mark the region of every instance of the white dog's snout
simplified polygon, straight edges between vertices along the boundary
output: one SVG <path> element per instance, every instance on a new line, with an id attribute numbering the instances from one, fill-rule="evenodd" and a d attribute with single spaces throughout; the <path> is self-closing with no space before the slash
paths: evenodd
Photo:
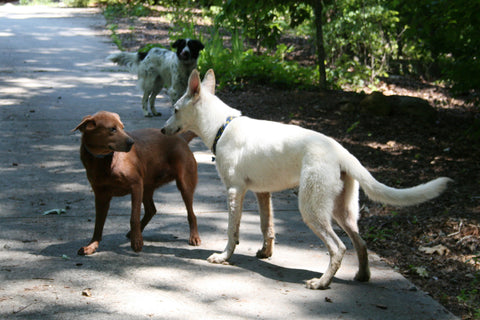
<path id="1" fill-rule="evenodd" d="M 168 135 L 173 135 L 179 132 L 181 129 L 179 126 L 175 125 L 175 121 L 174 116 L 173 116 L 169 118 L 164 125 L 164 126 L 161 130 L 162 133 Z"/>

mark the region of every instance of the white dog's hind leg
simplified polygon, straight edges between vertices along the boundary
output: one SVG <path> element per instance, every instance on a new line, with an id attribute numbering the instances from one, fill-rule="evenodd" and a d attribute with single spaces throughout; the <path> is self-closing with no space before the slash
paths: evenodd
<path id="1" fill-rule="evenodd" d="M 346 250 L 345 246 L 335 233 L 330 223 L 325 225 L 326 221 L 321 221 L 320 219 L 317 221 L 311 221 L 307 223 L 314 233 L 322 239 L 328 250 L 330 258 L 328 267 L 324 274 L 319 278 L 314 278 L 307 281 L 306 286 L 311 289 L 327 289 L 340 266 Z"/>
<path id="2" fill-rule="evenodd" d="M 256 193 L 259 208 L 261 224 L 261 228 L 264 240 L 263 247 L 255 254 L 259 258 L 267 258 L 272 256 L 273 252 L 274 242 L 275 238 L 273 217 L 273 213 L 270 193 Z"/>
<path id="3" fill-rule="evenodd" d="M 236 246 L 239 242 L 239 229 L 242 212 L 243 202 L 245 196 L 246 190 L 240 190 L 236 188 L 229 188 L 228 191 L 229 208 L 228 227 L 228 241 L 226 247 L 222 253 L 215 253 L 208 257 L 208 262 L 213 263 L 222 263 L 226 261 L 230 258 L 234 251 Z"/>
<path id="4" fill-rule="evenodd" d="M 311 229 L 325 244 L 329 253 L 330 261 L 327 269 L 321 277 L 308 280 L 306 286 L 311 289 L 327 289 L 340 266 L 346 250 L 346 247 L 333 230 L 331 222 L 335 199 L 340 192 L 342 185 L 339 179 L 333 176 L 334 168 L 317 168 L 319 170 L 305 170 L 308 172 L 302 172 L 299 194 L 299 207 L 303 220 Z"/>
<path id="5" fill-rule="evenodd" d="M 359 269 L 355 277 L 355 280 L 365 282 L 370 279 L 370 274 L 367 249 L 365 241 L 360 237 L 358 226 L 358 215 L 359 213 L 358 198 L 359 189 L 357 181 L 343 173 L 342 175 L 342 179 L 344 183 L 344 188 L 341 194 L 337 197 L 334 212 L 334 219 L 343 230 L 347 233 L 353 244 L 357 254 L 359 265 Z"/>

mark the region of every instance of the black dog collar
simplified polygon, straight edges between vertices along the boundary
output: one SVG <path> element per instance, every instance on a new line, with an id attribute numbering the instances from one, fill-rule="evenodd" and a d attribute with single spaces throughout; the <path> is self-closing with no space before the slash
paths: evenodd
<path id="1" fill-rule="evenodd" d="M 225 122 L 218 130 L 213 143 L 212 150 L 213 154 L 216 154 L 216 146 L 218 141 L 222 135 L 224 131 L 228 125 L 232 120 L 236 118 L 237 117 L 232 116 L 228 116 L 230 117 L 227 117 Z"/>
<path id="2" fill-rule="evenodd" d="M 86 145 L 83 145 L 85 149 L 87 152 L 88 153 L 94 157 L 98 159 L 103 159 L 113 155 L 114 152 L 113 152 L 106 154 L 95 154 L 90 150 L 89 149 Z"/>

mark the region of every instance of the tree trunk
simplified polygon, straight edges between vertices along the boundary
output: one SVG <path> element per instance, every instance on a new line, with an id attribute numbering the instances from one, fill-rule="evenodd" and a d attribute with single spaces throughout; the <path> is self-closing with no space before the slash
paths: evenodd
<path id="1" fill-rule="evenodd" d="M 325 63 L 326 56 L 325 55 L 324 43 L 323 39 L 322 18 L 322 14 L 323 6 L 321 0 L 313 0 L 314 17 L 315 21 L 316 29 L 316 36 L 317 58 L 317 62 L 319 69 L 319 87 L 321 91 L 325 91 L 327 88 L 326 76 Z"/>

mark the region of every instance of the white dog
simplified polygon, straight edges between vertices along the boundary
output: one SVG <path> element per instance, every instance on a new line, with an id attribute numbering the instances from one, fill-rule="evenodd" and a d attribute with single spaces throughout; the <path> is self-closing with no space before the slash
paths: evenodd
<path id="1" fill-rule="evenodd" d="M 142 108 L 145 116 L 160 116 L 161 114 L 155 110 L 155 100 L 157 96 L 163 88 L 167 88 L 167 92 L 173 104 L 182 96 L 186 89 L 189 75 L 196 68 L 199 55 L 204 46 L 200 41 L 188 39 L 178 39 L 171 47 L 176 48 L 176 52 L 160 48 L 151 48 L 148 53 L 140 52 L 123 52 L 110 55 L 106 59 L 123 66 L 127 66 L 131 72 L 138 74 L 138 87 L 143 91 Z M 148 104 L 150 104 L 151 114 L 148 110 Z"/>
<path id="2" fill-rule="evenodd" d="M 262 249 L 257 252 L 257 257 L 266 258 L 272 256 L 274 241 L 273 218 L 270 193 L 284 189 L 299 186 L 299 209 L 304 221 L 325 244 L 331 257 L 327 271 L 319 278 L 310 279 L 306 286 L 313 289 L 324 289 L 328 287 L 340 265 L 346 250 L 345 246 L 332 228 L 332 218 L 343 228 L 351 239 L 358 255 L 359 267 L 355 280 L 368 281 L 370 277 L 367 248 L 358 231 L 358 199 L 359 185 L 372 200 L 399 206 L 418 204 L 437 197 L 446 189 L 449 178 L 439 178 L 422 185 L 406 189 L 397 189 L 389 187 L 375 180 L 356 158 L 334 140 L 322 134 L 296 126 L 252 119 L 241 115 L 240 111 L 229 107 L 214 95 L 215 80 L 213 71 L 209 70 L 201 84 L 198 71 L 194 70 L 190 77 L 187 91 L 174 107 L 174 114 L 167 121 L 162 131 L 168 135 L 190 130 L 197 134 L 216 155 L 217 170 L 228 190 L 229 215 L 228 224 L 228 242 L 224 252 L 210 256 L 207 261 L 220 264 L 230 258 L 239 239 L 239 228 L 244 196 L 247 190 L 255 192 L 258 200 L 264 241 Z"/>

